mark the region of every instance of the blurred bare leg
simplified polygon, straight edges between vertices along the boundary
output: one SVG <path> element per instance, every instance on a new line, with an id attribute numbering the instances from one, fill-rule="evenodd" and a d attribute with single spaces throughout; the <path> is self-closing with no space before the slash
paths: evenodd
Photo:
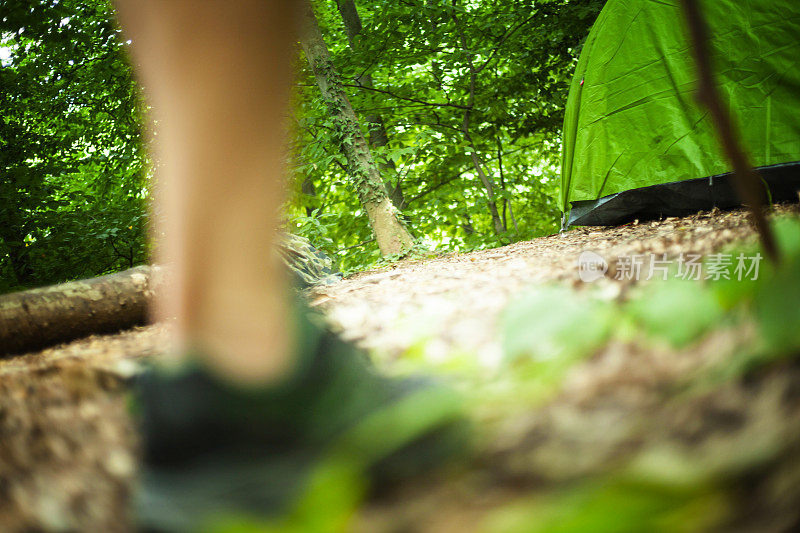
<path id="1" fill-rule="evenodd" d="M 274 248 L 284 190 L 285 141 L 297 12 L 295 0 L 117 0 L 117 6 L 124 33 L 131 40 L 134 60 L 155 120 L 155 158 L 157 162 L 154 206 L 156 261 L 172 268 L 174 277 L 169 287 L 155 299 L 154 316 L 156 320 L 175 318 L 177 351 L 199 354 L 204 363 L 227 378 L 251 384 L 277 378 L 291 366 L 291 319 L 288 302 L 288 281 Z"/>

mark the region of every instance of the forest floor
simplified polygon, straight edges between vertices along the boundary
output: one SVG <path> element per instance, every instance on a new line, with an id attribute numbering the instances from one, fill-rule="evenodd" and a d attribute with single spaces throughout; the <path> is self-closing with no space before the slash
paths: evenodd
<path id="1" fill-rule="evenodd" d="M 685 342 L 644 341 L 626 320 L 596 323 L 587 309 L 603 314 L 630 301 L 647 301 L 637 290 L 652 283 L 626 278 L 625 257 L 654 255 L 674 261 L 681 255 L 700 254 L 707 258 L 735 243 L 753 243 L 756 238 L 744 212 L 735 210 L 605 228 L 584 228 L 490 250 L 403 262 L 312 290 L 310 299 L 346 337 L 369 349 L 387 372 L 429 371 L 442 375 L 464 391 L 476 429 L 476 446 L 468 460 L 363 505 L 354 527 L 364 531 L 612 531 L 621 518 L 630 531 L 720 529 L 743 531 L 788 531 L 800 521 L 800 366 L 791 356 L 756 365 L 742 359 L 760 334 L 751 321 L 722 319 Z M 137 361 L 167 350 L 167 325 L 154 325 L 111 335 L 97 336 L 0 361 L 0 530 L 125 531 L 131 527 L 126 508 L 136 470 L 136 435 L 126 409 L 124 378 L 136 371 Z M 609 264 L 606 276 L 590 284 L 579 280 L 577 259 L 587 249 L 598 253 Z M 523 362 L 509 360 L 509 354 L 538 338 L 561 354 L 556 362 L 532 351 Z M 705 319 L 702 304 L 689 303 L 683 315 Z M 529 303 L 544 294 L 551 307 L 544 312 Z M 554 330 L 579 340 L 575 346 L 552 334 Z M 779 214 L 797 216 L 797 207 L 778 207 Z M 682 310 L 664 309 L 665 321 L 680 316 Z M 746 370 L 729 367 L 737 359 Z"/>

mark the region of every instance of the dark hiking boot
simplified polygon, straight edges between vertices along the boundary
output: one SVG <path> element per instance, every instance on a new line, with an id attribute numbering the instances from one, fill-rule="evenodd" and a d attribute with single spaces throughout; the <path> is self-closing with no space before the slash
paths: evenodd
<path id="1" fill-rule="evenodd" d="M 313 469 L 345 465 L 379 490 L 424 472 L 466 448 L 468 427 L 461 415 L 457 396 L 450 390 L 423 379 L 390 379 L 377 374 L 365 353 L 328 331 L 320 322 L 321 318 L 305 309 L 298 313 L 299 362 L 294 373 L 282 383 L 261 388 L 245 388 L 223 381 L 199 365 L 169 372 L 152 368 L 135 380 L 136 405 L 141 423 L 144 461 L 136 511 L 142 528 L 155 531 L 181 531 L 203 529 L 209 520 L 225 515 L 270 517 L 287 510 L 303 494 Z"/>

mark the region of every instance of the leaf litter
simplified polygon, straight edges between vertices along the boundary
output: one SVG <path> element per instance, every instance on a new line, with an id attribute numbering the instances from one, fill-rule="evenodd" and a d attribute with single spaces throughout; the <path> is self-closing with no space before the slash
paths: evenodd
<path id="1" fill-rule="evenodd" d="M 583 228 L 490 250 L 398 263 L 378 271 L 365 272 L 310 292 L 310 299 L 344 335 L 370 350 L 386 372 L 434 371 L 464 390 L 478 430 L 470 461 L 408 484 L 363 506 L 354 528 L 367 531 L 582 531 L 588 523 L 598 530 L 675 530 L 723 529 L 783 532 L 797 524 L 800 494 L 800 367 L 794 359 L 797 337 L 756 300 L 757 319 L 735 317 L 714 303 L 747 298 L 730 290 L 712 302 L 694 300 L 683 314 L 679 297 L 659 313 L 646 306 L 646 300 L 664 300 L 676 292 L 648 283 L 614 279 L 620 257 L 633 254 L 706 255 L 756 241 L 745 211 L 737 210 L 607 228 Z M 125 378 L 135 371 L 136 362 L 168 351 L 168 326 L 162 324 L 87 339 L 0 361 L 0 524 L 4 529 L 128 531 L 132 526 L 126 508 L 135 476 L 136 435 L 126 409 Z M 580 282 L 576 261 L 586 249 L 601 255 L 609 266 L 607 276 L 593 283 Z M 659 317 L 686 322 L 687 328 L 659 330 Z M 796 215 L 796 207 L 778 206 L 778 215 Z M 540 324 L 526 324 L 526 316 L 548 318 Z"/>

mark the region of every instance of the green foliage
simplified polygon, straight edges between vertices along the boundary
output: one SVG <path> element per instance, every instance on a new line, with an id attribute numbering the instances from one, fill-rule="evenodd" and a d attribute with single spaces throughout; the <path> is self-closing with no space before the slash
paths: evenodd
<path id="1" fill-rule="evenodd" d="M 768 345 L 781 352 L 788 353 L 800 349 L 800 308 L 797 304 L 800 300 L 800 237 L 800 223 L 796 220 L 782 220 L 776 226 L 777 239 L 784 255 L 780 264 L 773 268 L 768 266 L 764 275 L 756 285 L 752 287 L 754 305 L 761 331 Z"/>
<path id="2" fill-rule="evenodd" d="M 289 511 L 269 522 L 259 518 L 236 515 L 217 518 L 207 529 L 221 533 L 244 533 L 252 531 L 293 533 L 308 532 L 343 532 L 352 530 L 352 522 L 367 492 L 368 469 L 384 459 L 404 450 L 408 452 L 410 443 L 416 443 L 433 429 L 447 423 L 453 424 L 461 420 L 462 407 L 459 396 L 441 386 L 418 391 L 381 408 L 358 422 L 332 441 L 328 450 L 313 468 L 299 495 Z M 465 434 L 450 442 L 440 436 L 444 444 L 437 446 L 427 441 L 424 453 L 446 457 L 462 449 L 465 443 Z M 406 467 L 400 454 L 394 459 Z"/>
<path id="3" fill-rule="evenodd" d="M 624 302 L 608 302 L 592 291 L 576 292 L 566 287 L 546 286 L 532 289 L 509 304 L 502 317 L 504 356 L 515 368 L 513 388 L 516 394 L 533 387 L 541 396 L 557 389 L 561 379 L 575 363 L 596 353 L 611 339 L 648 346 L 654 342 L 676 350 L 690 349 L 711 333 L 726 328 L 756 327 L 757 335 L 734 353 L 715 374 L 723 377 L 743 373 L 776 360 L 797 354 L 800 349 L 800 313 L 795 305 L 800 296 L 800 219 L 779 219 L 775 224 L 777 239 L 784 258 L 777 266 L 763 260 L 757 276 L 753 273 L 738 280 L 735 274 L 736 263 L 730 265 L 727 275 L 730 279 L 697 281 L 674 279 L 653 282 L 634 288 Z M 750 247 L 732 250 L 731 255 L 743 254 L 753 257 L 759 249 Z"/>
<path id="4" fill-rule="evenodd" d="M 800 296 L 800 219 L 790 218 L 775 221 L 774 225 L 782 259 L 776 266 L 764 260 L 756 278 L 737 280 L 734 263 L 727 273 L 730 280 L 683 281 L 677 280 L 647 282 L 629 292 L 624 302 L 607 302 L 595 297 L 590 287 L 580 293 L 565 287 L 539 287 L 510 305 L 504 316 L 505 352 L 513 366 L 515 398 L 546 381 L 551 383 L 547 397 L 560 388 L 567 370 L 576 362 L 599 351 L 611 339 L 632 343 L 645 353 L 655 342 L 679 355 L 679 351 L 720 350 L 721 344 L 700 342 L 713 333 L 728 334 L 738 342 L 724 349 L 727 353 L 712 366 L 683 377 L 681 388 L 684 399 L 692 394 L 705 399 L 710 386 L 741 377 L 775 361 L 797 357 L 800 349 L 800 315 L 795 304 Z M 566 483 L 561 488 L 523 497 L 492 512 L 480 530 L 491 532 L 571 532 L 705 531 L 717 529 L 730 518 L 736 495 L 730 490 L 730 473 L 760 465 L 770 454 L 762 447 L 720 453 L 716 462 L 700 461 L 688 452 L 669 446 L 646 449 L 627 463 L 608 465 L 609 469 L 593 478 Z M 751 246 L 729 251 L 753 256 L 759 250 Z M 534 373 L 519 374 L 520 362 L 528 362 Z M 496 404 L 493 409 L 508 409 L 506 405 Z M 755 328 L 754 336 L 741 332 Z"/>
<path id="5" fill-rule="evenodd" d="M 100 0 L 67 0 L 32 3 L 6 0 L 0 3 L 0 51 L 3 59 L 0 69 L 0 90 L 4 95 L 0 121 L 0 292 L 113 271 L 143 262 L 145 254 L 144 161 L 137 108 L 138 98 L 124 50 L 111 21 L 108 3 Z"/>
<path id="6" fill-rule="evenodd" d="M 558 211 L 555 202 L 560 130 L 568 85 L 579 46 L 604 2 L 599 0 L 563 0 L 544 2 L 430 2 L 426 1 L 388 2 L 370 0 L 355 2 L 364 27 L 350 48 L 335 2 L 315 2 L 315 10 L 345 90 L 365 129 L 364 117 L 379 115 L 387 130 L 389 145 L 371 148 L 394 200 L 415 234 L 425 246 L 444 251 L 482 249 L 557 231 Z M 289 207 L 290 219 L 316 210 L 317 214 L 336 213 L 335 223 L 325 226 L 332 241 L 324 251 L 339 258 L 343 270 L 361 269 L 378 258 L 375 243 L 350 248 L 371 239 L 371 232 L 347 182 L 347 165 L 339 151 L 344 129 L 332 119 L 309 70 L 304 65 L 298 95 L 294 170 L 306 193 L 297 195 Z M 471 156 L 473 150 L 495 185 L 494 194 L 506 232 L 494 233 L 487 193 L 478 177 Z M 365 74 L 372 78 L 372 88 L 362 82 Z M 469 113 L 467 133 L 464 129 L 465 113 Z M 302 231 L 302 220 L 294 225 Z"/>
<path id="7" fill-rule="evenodd" d="M 350 526 L 365 493 L 365 482 L 360 470 L 347 462 L 337 461 L 326 461 L 315 470 L 305 487 L 305 491 L 291 511 L 284 516 L 269 521 L 257 516 L 246 516 L 239 514 L 212 518 L 205 530 L 216 533 L 300 533 L 313 531 L 326 532 L 344 532 L 350 530 Z"/>
<path id="8" fill-rule="evenodd" d="M 604 343 L 609 335 L 611 326 L 616 317 L 607 303 L 584 294 L 576 295 L 572 290 L 565 287 L 543 287 L 521 297 L 510 304 L 504 313 L 503 322 L 504 332 L 503 336 L 505 356 L 514 362 L 522 358 L 530 358 L 546 364 L 563 364 L 589 354 Z"/>
<path id="9" fill-rule="evenodd" d="M 742 310 L 756 322 L 758 334 L 758 344 L 742 351 L 728 369 L 723 369 L 723 373 L 744 372 L 772 361 L 797 354 L 800 349 L 800 313 L 796 304 L 800 295 L 800 220 L 785 217 L 774 222 L 774 226 L 777 243 L 782 255 L 780 263 L 775 265 L 763 260 L 757 279 L 741 282 L 732 280 L 714 283 L 712 289 L 719 300 Z M 741 252 L 752 254 L 757 250 L 750 248 Z"/>
<path id="10" fill-rule="evenodd" d="M 718 326 L 724 314 L 724 310 L 719 301 L 711 291 L 699 290 L 696 283 L 689 280 L 671 279 L 665 282 L 648 285 L 626 305 L 627 313 L 638 327 L 652 337 L 665 340 L 677 348 L 685 347 L 713 327 Z"/>
<path id="11" fill-rule="evenodd" d="M 726 497 L 700 485 L 678 486 L 653 481 L 621 478 L 604 482 L 600 481 L 589 482 L 551 496 L 536 500 L 526 499 L 493 514 L 483 530 L 492 533 L 582 533 L 588 531 L 599 533 L 678 532 L 695 532 L 706 531 L 725 514 Z"/>
<path id="12" fill-rule="evenodd" d="M 551 0 L 543 2 L 451 2 L 363 0 L 356 3 L 364 29 L 350 48 L 335 3 L 318 1 L 314 6 L 344 89 L 368 137 L 378 128 L 365 118 L 381 118 L 390 143 L 372 148 L 388 191 L 417 239 L 426 249 L 447 251 L 487 248 L 556 231 L 558 212 L 555 201 L 560 129 L 568 83 L 582 41 L 604 0 Z M 0 0 L 0 86 L 4 95 L 0 127 L 0 292 L 119 270 L 146 260 L 146 169 L 138 90 L 107 0 L 49 0 L 32 3 L 19 0 Z M 300 62 L 293 161 L 297 192 L 287 206 L 287 225 L 338 260 L 343 271 L 363 269 L 380 258 L 368 221 L 350 185 L 354 181 L 338 146 L 352 138 L 345 129 L 359 127 L 333 118 L 306 63 Z M 489 196 L 476 171 L 472 154 L 494 185 L 494 200 L 505 231 L 494 233 Z M 372 77 L 371 89 L 362 84 L 364 74 Z"/>

